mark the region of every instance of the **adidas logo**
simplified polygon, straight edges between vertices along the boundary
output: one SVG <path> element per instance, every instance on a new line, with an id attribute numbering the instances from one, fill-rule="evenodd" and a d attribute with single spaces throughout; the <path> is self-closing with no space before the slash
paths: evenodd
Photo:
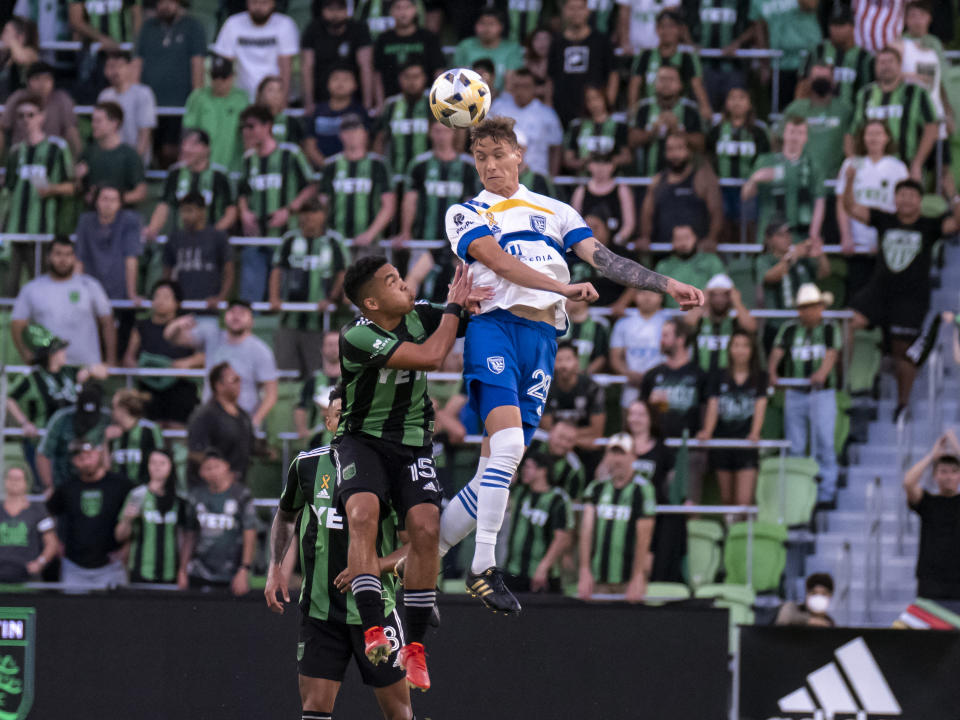
<path id="1" fill-rule="evenodd" d="M 439 492 L 439 489 L 435 482 L 431 481 L 432 482 L 427 483 L 423 486 L 423 490 L 428 491 Z"/>
<path id="2" fill-rule="evenodd" d="M 806 685 L 779 699 L 778 703 L 780 712 L 788 714 L 791 720 L 839 720 L 846 717 L 855 720 L 888 720 L 902 715 L 902 710 L 889 685 L 863 638 L 856 638 L 834 651 L 837 662 L 831 662 L 809 674 L 806 679 Z M 771 718 L 768 720 L 787 720 L 787 718 Z"/>
<path id="3" fill-rule="evenodd" d="M 322 499 L 329 499 L 330 496 L 328 491 L 325 489 L 321 489 L 321 491 L 317 494 L 317 498 Z"/>

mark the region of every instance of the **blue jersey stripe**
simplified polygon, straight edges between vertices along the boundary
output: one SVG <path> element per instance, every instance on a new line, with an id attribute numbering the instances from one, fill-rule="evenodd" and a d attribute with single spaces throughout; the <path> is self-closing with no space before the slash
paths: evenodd
<path id="1" fill-rule="evenodd" d="M 469 246 L 474 240 L 488 235 L 492 235 L 490 228 L 484 224 L 473 228 L 462 235 L 457 246 L 457 255 L 462 259 L 469 264 L 475 262 L 475 259 L 469 256 L 468 250 Z"/>
<path id="2" fill-rule="evenodd" d="M 482 208 L 486 209 L 490 207 L 489 205 L 481 201 L 474 199 L 465 202 L 465 204 L 470 205 L 475 205 Z"/>
<path id="3" fill-rule="evenodd" d="M 502 234 L 499 240 L 500 247 L 505 247 L 509 242 L 520 241 L 543 241 L 561 251 L 561 254 L 564 249 L 562 244 L 557 240 L 547 235 L 530 230 L 522 230 Z"/>
<path id="4" fill-rule="evenodd" d="M 590 237 L 594 237 L 592 231 L 589 227 L 584 226 L 582 227 L 575 228 L 565 234 L 563 238 L 563 247 L 565 251 L 567 251 L 578 243 Z"/>

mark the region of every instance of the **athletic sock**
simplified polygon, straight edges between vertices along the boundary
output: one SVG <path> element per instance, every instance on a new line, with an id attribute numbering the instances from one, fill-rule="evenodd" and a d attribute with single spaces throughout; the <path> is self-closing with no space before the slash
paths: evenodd
<path id="1" fill-rule="evenodd" d="M 414 642 L 422 643 L 426 634 L 432 612 L 436 599 L 436 589 L 422 590 L 404 589 L 404 598 L 407 643 Z"/>
<path id="2" fill-rule="evenodd" d="M 385 610 L 382 594 L 382 585 L 379 578 L 370 574 L 359 574 L 351 582 L 351 588 L 361 620 L 362 626 L 365 631 L 373 627 L 383 625 Z"/>
<path id="3" fill-rule="evenodd" d="M 476 547 L 470 570 L 475 574 L 479 574 L 496 564 L 495 552 L 498 534 L 508 505 L 510 484 L 522 457 L 525 448 L 522 428 L 516 427 L 498 431 L 490 437 L 490 447 L 491 453 L 487 467 L 483 472 L 478 493 L 477 514 Z"/>
<path id="4" fill-rule="evenodd" d="M 302 714 L 302 720 L 332 720 L 332 714 L 323 712 L 313 711 L 308 711 L 304 710 Z"/>
<path id="5" fill-rule="evenodd" d="M 481 457 L 478 464 L 478 469 L 475 475 L 445 507 L 441 516 L 441 522 L 439 544 L 439 551 L 440 557 L 444 557 L 450 549 L 460 542 L 475 529 L 477 523 L 476 519 L 478 494 L 483 473 L 487 466 L 489 458 Z"/>

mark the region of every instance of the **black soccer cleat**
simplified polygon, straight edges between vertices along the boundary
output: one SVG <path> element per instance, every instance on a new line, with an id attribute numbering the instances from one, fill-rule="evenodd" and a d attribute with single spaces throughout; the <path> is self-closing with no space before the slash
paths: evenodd
<path id="1" fill-rule="evenodd" d="M 521 611 L 521 605 L 517 599 L 506 586 L 503 577 L 503 571 L 495 567 L 491 567 L 480 574 L 468 573 L 466 577 L 466 587 L 468 592 L 472 597 L 479 598 L 486 607 L 496 613 L 517 614 Z"/>

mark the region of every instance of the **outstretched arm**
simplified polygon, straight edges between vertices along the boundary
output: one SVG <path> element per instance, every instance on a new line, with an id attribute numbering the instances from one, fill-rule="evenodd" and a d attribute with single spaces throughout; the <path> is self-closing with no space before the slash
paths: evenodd
<path id="1" fill-rule="evenodd" d="M 694 287 L 655 272 L 632 260 L 617 255 L 592 237 L 584 240 L 574 246 L 574 250 L 580 258 L 594 267 L 604 276 L 627 287 L 657 292 L 670 295 L 679 303 L 682 309 L 687 310 L 703 305 L 704 299 L 702 291 Z"/>

